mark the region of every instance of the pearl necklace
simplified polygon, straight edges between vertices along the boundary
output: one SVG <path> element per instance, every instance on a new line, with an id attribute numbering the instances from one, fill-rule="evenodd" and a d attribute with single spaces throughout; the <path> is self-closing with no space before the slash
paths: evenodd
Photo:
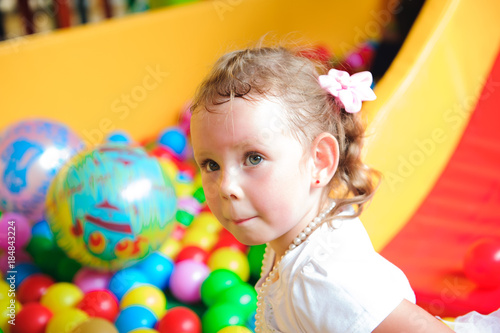
<path id="1" fill-rule="evenodd" d="M 283 258 L 291 251 L 304 242 L 307 238 L 316 228 L 320 226 L 323 220 L 334 207 L 336 202 L 332 202 L 329 206 L 309 223 L 298 235 L 291 243 L 289 247 L 272 268 L 265 280 L 261 286 L 257 293 L 257 308 L 255 318 L 255 333 L 263 332 L 264 324 L 264 312 L 263 303 L 268 291 L 268 287 L 276 276 L 276 269 Z M 263 261 L 261 276 L 264 274 L 264 264 L 266 261 L 268 254 L 268 246 L 266 246 Z"/>

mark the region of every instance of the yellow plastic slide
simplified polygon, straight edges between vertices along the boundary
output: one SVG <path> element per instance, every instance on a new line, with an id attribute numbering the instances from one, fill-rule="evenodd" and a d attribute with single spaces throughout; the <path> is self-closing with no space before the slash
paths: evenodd
<path id="1" fill-rule="evenodd" d="M 342 1 L 320 0 L 311 2 L 295 0 L 213 0 L 140 14 L 44 35 L 25 37 L 0 43 L 0 128 L 28 117 L 42 117 L 56 119 L 70 126 L 91 145 L 98 143 L 112 130 L 123 129 L 139 140 L 157 134 L 162 128 L 176 123 L 179 112 L 215 59 L 225 51 L 250 44 L 268 32 L 280 37 L 301 38 L 310 42 L 326 44 L 337 55 L 343 54 L 365 39 L 376 37 L 397 7 L 397 0 L 378 0 Z M 416 209 L 446 164 L 467 122 L 499 46 L 500 28 L 493 29 L 500 18 L 500 8 L 497 2 L 484 0 L 428 0 L 400 54 L 376 88 L 378 100 L 366 104 L 370 135 L 366 150 L 366 161 L 384 173 L 385 178 L 375 199 L 363 219 L 378 250 L 393 237 Z"/>

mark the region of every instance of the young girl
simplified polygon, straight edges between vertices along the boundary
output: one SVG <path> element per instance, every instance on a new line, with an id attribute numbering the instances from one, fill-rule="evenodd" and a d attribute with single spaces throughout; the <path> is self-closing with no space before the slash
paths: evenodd
<path id="1" fill-rule="evenodd" d="M 256 317 L 256 332 L 449 332 L 448 327 L 414 304 L 415 297 L 406 277 L 401 271 L 374 251 L 368 236 L 358 217 L 374 192 L 377 173 L 362 163 L 360 156 L 364 130 L 359 113 L 362 101 L 376 98 L 370 87 L 372 74 L 365 72 L 350 76 L 345 72 L 332 70 L 326 75 L 319 75 L 317 64 L 283 47 L 257 47 L 227 54 L 220 58 L 197 92 L 192 109 L 191 132 L 194 157 L 201 170 L 203 186 L 209 207 L 223 226 L 241 242 L 248 245 L 267 244 L 261 277 L 256 286 L 258 293 L 258 307 Z"/>

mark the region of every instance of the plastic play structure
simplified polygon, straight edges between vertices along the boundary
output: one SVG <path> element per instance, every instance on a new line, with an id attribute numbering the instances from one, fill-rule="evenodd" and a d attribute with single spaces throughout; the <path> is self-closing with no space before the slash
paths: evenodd
<path id="1" fill-rule="evenodd" d="M 416 292 L 419 304 L 438 316 L 457 316 L 473 310 L 488 313 L 500 307 L 500 290 L 479 290 L 461 274 L 461 265 L 468 245 L 486 235 L 500 240 L 498 205 L 500 201 L 499 152 L 500 132 L 496 127 L 500 118 L 494 110 L 500 101 L 500 27 L 500 2 L 484 0 L 427 0 L 404 45 L 388 71 L 376 87 L 377 101 L 364 104 L 370 128 L 365 153 L 367 163 L 384 173 L 384 179 L 374 200 L 362 218 L 377 250 L 404 270 Z M 349 1 L 217 0 L 176 7 L 41 35 L 25 37 L 0 43 L 0 128 L 29 117 L 55 118 L 77 131 L 88 144 L 97 144 L 113 129 L 123 129 L 138 141 L 153 135 L 166 126 L 175 124 L 180 110 L 217 56 L 228 50 L 248 45 L 267 33 L 321 43 L 328 46 L 334 54 L 341 55 L 359 42 L 380 32 L 386 18 L 394 9 L 394 1 L 377 0 Z"/>

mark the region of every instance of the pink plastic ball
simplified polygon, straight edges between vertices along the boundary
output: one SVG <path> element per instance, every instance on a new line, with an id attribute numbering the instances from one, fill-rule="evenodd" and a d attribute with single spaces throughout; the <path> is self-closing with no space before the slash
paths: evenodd
<path id="1" fill-rule="evenodd" d="M 210 272 L 209 268 L 205 264 L 192 260 L 185 260 L 178 263 L 175 268 L 170 281 L 170 288 L 173 295 L 178 299 L 186 303 L 194 303 L 200 301 L 201 297 L 200 289 L 203 282 L 208 276 Z"/>
<path id="2" fill-rule="evenodd" d="M 85 293 L 87 293 L 91 291 L 107 289 L 110 280 L 113 273 L 111 272 L 102 272 L 94 270 L 84 267 L 77 272 L 74 277 L 73 282 L 76 285 Z"/>
<path id="3" fill-rule="evenodd" d="M 26 217 L 20 214 L 12 212 L 5 212 L 0 218 L 0 248 L 4 250 L 8 250 L 9 246 L 15 246 L 16 249 L 23 247 L 31 237 L 31 227 Z"/>

